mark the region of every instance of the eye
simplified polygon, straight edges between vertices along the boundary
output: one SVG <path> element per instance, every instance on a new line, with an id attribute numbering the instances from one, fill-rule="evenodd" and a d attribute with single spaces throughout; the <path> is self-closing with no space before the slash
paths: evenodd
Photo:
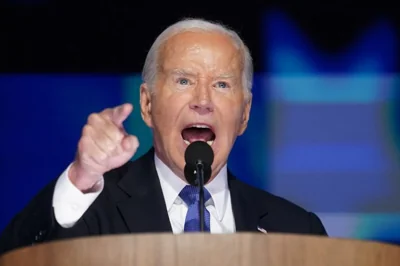
<path id="1" fill-rule="evenodd" d="M 178 81 L 179 86 L 180 85 L 184 85 L 185 86 L 190 84 L 190 81 L 186 78 L 179 78 Z"/>
<path id="2" fill-rule="evenodd" d="M 227 83 L 225 82 L 219 81 L 221 82 L 217 82 L 216 85 L 217 88 L 222 88 L 220 89 L 228 88 L 229 87 Z"/>

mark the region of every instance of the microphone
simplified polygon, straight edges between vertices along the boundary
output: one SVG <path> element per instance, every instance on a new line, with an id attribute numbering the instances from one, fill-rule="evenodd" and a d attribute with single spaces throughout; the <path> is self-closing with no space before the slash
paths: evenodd
<path id="1" fill-rule="evenodd" d="M 211 176 L 211 166 L 213 162 L 214 158 L 214 154 L 212 148 L 206 142 L 200 141 L 195 141 L 188 146 L 185 152 L 185 161 L 186 163 L 184 171 L 185 177 L 190 184 L 199 187 L 199 197 L 200 231 L 204 233 L 204 184 L 208 182 Z"/>

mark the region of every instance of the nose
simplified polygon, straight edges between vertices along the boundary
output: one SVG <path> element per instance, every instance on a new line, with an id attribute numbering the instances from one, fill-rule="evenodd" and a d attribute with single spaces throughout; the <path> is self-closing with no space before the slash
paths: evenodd
<path id="1" fill-rule="evenodd" d="M 196 112 L 201 115 L 205 115 L 213 112 L 214 110 L 214 106 L 212 101 L 211 98 L 209 89 L 205 86 L 198 86 L 195 90 L 195 94 L 191 103 L 190 104 L 190 109 L 194 110 Z"/>

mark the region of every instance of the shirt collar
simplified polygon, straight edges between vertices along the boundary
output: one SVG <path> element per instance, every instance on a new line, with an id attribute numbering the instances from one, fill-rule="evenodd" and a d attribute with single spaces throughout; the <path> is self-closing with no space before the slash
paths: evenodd
<path id="1" fill-rule="evenodd" d="M 174 172 L 155 155 L 154 157 L 156 170 L 159 177 L 161 186 L 163 193 L 166 205 L 167 211 L 169 212 L 175 201 L 179 198 L 179 194 L 182 189 L 188 184 L 173 173 Z M 226 164 L 220 171 L 216 177 L 209 183 L 205 185 L 205 187 L 211 195 L 211 199 L 205 203 L 207 205 L 214 205 L 217 214 L 220 221 L 222 220 L 226 210 L 229 193 L 228 193 L 227 170 Z"/>

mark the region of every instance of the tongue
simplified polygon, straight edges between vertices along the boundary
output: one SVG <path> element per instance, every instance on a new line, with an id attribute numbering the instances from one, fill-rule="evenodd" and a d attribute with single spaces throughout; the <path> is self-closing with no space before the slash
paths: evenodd
<path id="1" fill-rule="evenodd" d="M 182 135 L 183 139 L 188 141 L 191 143 L 195 141 L 202 141 L 206 142 L 213 139 L 214 134 L 213 133 L 210 129 L 198 128 L 187 128 L 182 131 Z"/>

